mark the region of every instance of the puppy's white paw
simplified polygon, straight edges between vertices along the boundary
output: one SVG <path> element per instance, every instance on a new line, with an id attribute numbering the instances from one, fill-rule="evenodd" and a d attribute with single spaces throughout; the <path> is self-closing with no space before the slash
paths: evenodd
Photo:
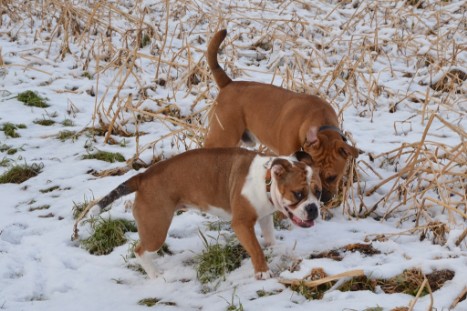
<path id="1" fill-rule="evenodd" d="M 146 271 L 147 274 L 150 279 L 154 279 L 158 278 L 160 274 L 155 270 L 153 269 L 149 270 L 151 271 Z"/>
<path id="2" fill-rule="evenodd" d="M 272 273 L 269 269 L 268 271 L 262 272 L 257 272 L 255 275 L 256 279 L 259 280 L 266 280 L 272 277 Z"/>
<path id="3" fill-rule="evenodd" d="M 276 240 L 274 236 L 271 237 L 273 238 L 265 238 L 264 241 L 264 246 L 266 247 L 270 247 L 275 245 L 276 244 Z"/>

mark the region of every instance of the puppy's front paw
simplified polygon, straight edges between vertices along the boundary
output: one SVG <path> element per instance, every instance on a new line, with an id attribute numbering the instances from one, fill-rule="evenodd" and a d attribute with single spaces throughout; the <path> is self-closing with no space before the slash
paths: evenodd
<path id="1" fill-rule="evenodd" d="M 272 273 L 269 269 L 268 271 L 262 272 L 257 272 L 255 275 L 256 279 L 259 280 L 266 280 L 272 277 Z"/>

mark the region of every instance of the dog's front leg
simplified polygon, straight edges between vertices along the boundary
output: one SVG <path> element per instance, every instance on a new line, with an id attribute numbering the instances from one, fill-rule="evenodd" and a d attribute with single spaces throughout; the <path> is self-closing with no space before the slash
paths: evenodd
<path id="1" fill-rule="evenodd" d="M 240 242 L 250 256 L 254 267 L 255 273 L 255 277 L 258 279 L 267 279 L 272 276 L 270 271 L 268 268 L 263 252 L 257 239 L 254 230 L 254 226 L 255 220 L 251 221 L 244 218 L 240 219 L 232 219 L 232 227 L 236 234 Z"/>
<path id="2" fill-rule="evenodd" d="M 273 214 L 270 214 L 258 220 L 263 236 L 265 243 L 266 246 L 270 246 L 275 244 L 274 228 L 273 219 Z"/>

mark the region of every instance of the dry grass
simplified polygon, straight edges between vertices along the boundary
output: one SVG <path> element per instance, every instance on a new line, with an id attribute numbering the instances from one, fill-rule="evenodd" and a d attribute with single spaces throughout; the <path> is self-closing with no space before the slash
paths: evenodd
<path id="1" fill-rule="evenodd" d="M 38 1 L 4 1 L 2 23 L 21 23 L 22 29 L 4 34 L 14 41 L 33 24 L 40 23 L 35 40 L 49 43 L 49 50 L 43 51 L 48 58 L 60 60 L 72 55 L 77 56 L 77 64 L 95 84 L 88 92 L 94 102 L 93 126 L 105 132 L 104 142 L 111 143 L 113 134 L 132 138 L 135 142 L 134 156 L 126 161 L 129 168 L 136 163 L 147 165 L 147 154 L 152 153 L 152 158 L 164 158 L 157 152 L 157 146 L 166 143 L 181 151 L 202 146 L 207 114 L 217 91 L 203 56 L 208 40 L 215 31 L 225 27 L 229 29 L 229 35 L 220 54 L 221 64 L 233 78 L 249 79 L 255 74 L 272 74 L 270 82 L 297 91 L 317 94 L 329 100 L 335 107 L 352 144 L 359 146 L 351 134 L 355 129 L 346 127 L 344 112 L 349 112 L 365 120 L 377 123 L 382 112 L 396 115 L 401 111 L 411 113 L 401 115 L 387 131 L 390 136 L 401 137 L 412 132 L 413 124 L 421 124 L 425 129 L 416 142 L 395 144 L 392 151 L 364 155 L 350 165 L 348 177 L 336 204 L 343 204 L 345 213 L 354 217 L 397 218 L 400 222 L 415 221 L 410 234 L 416 233 L 443 245 L 446 239 L 442 237 L 453 227 L 464 227 L 467 216 L 467 135 L 460 122 L 465 116 L 466 69 L 465 58 L 460 56 L 466 45 L 458 38 L 464 38 L 465 20 L 462 6 L 445 2 L 411 1 L 398 5 L 392 1 L 355 2 L 254 2 L 234 5 L 230 2 L 203 2 L 203 7 L 194 1 L 131 2 L 98 0 L 77 5 L 57 0 Z M 167 130 L 150 141 L 143 138 L 147 128 L 154 122 L 163 124 Z M 443 223 L 434 225 L 439 212 L 447 215 Z M 189 110 L 181 108 L 188 99 L 191 105 Z M 401 81 L 406 87 L 394 86 L 393 81 Z M 459 237 L 459 245 L 466 246 L 464 238 Z M 42 71 L 32 65 L 24 69 Z M 457 143 L 447 142 L 446 137 L 453 138 Z M 22 66 L 16 63 L 2 66 Z"/>

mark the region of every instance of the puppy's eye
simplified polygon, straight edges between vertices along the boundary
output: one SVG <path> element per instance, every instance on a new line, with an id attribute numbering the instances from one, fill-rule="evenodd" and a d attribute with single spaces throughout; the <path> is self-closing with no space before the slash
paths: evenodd
<path id="1" fill-rule="evenodd" d="M 294 196 L 297 201 L 301 201 L 303 198 L 303 193 L 299 191 L 295 192 L 293 192 Z"/>
<path id="2" fill-rule="evenodd" d="M 326 178 L 326 182 L 329 183 L 331 183 L 335 181 L 337 177 L 338 176 L 332 175 L 334 176 L 330 176 Z"/>

